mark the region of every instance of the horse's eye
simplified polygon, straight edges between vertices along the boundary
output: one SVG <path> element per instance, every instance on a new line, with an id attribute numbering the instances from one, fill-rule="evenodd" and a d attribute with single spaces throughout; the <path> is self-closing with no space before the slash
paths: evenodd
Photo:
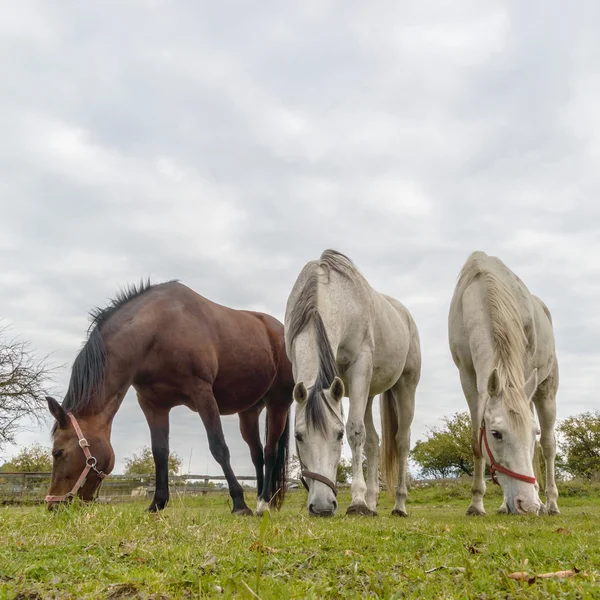
<path id="1" fill-rule="evenodd" d="M 295 433 L 295 438 L 298 442 L 302 442 L 303 440 L 303 436 L 299 433 Z"/>
<path id="2" fill-rule="evenodd" d="M 342 429 L 337 435 L 337 440 L 341 442 L 344 436 L 344 432 Z"/>
<path id="3" fill-rule="evenodd" d="M 502 434 L 499 432 L 494 430 L 491 432 L 494 438 L 498 440 L 502 440 Z"/>
<path id="4" fill-rule="evenodd" d="M 60 450 L 54 450 L 52 454 L 55 459 L 59 458 L 63 453 L 64 452 L 63 449 L 58 449 Z"/>

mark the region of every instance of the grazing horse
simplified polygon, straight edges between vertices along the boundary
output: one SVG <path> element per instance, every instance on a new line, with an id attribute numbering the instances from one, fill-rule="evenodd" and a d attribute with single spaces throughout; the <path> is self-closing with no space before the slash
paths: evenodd
<path id="1" fill-rule="evenodd" d="M 504 501 L 498 512 L 535 513 L 545 510 L 550 514 L 559 514 L 557 502 L 558 495 L 554 472 L 556 445 L 554 430 L 558 381 L 558 371 L 551 315 L 544 303 L 530 292 L 522 281 L 498 259 L 476 251 L 469 257 L 460 273 L 449 313 L 449 339 L 452 356 L 459 371 L 461 384 L 471 413 L 474 474 L 471 503 L 467 515 L 484 515 L 483 497 L 485 490 L 484 473 L 486 462 L 490 464 L 493 481 L 503 487 Z M 540 503 L 538 484 L 534 475 L 534 455 L 536 436 L 539 432 L 534 415 L 533 404 L 537 412 L 541 429 L 541 445 L 546 464 L 546 508 Z"/>
<path id="2" fill-rule="evenodd" d="M 106 309 L 94 309 L 88 339 L 74 362 L 68 389 L 62 405 L 52 398 L 47 398 L 50 411 L 56 420 L 53 429 L 53 466 L 50 490 L 47 500 L 49 508 L 78 494 L 83 500 L 91 500 L 105 475 L 114 468 L 114 455 L 110 440 L 112 422 L 129 387 L 133 386 L 150 429 L 153 455 L 156 468 L 156 488 L 150 511 L 162 510 L 168 502 L 169 411 L 175 406 L 184 405 L 200 415 L 206 429 L 211 454 L 224 470 L 233 504 L 233 513 L 252 514 L 245 502 L 242 488 L 232 471 L 229 451 L 224 438 L 220 415 L 239 413 L 241 434 L 250 448 L 257 475 L 258 501 L 257 514 L 264 512 L 270 501 L 278 508 L 284 498 L 289 429 L 288 424 L 289 408 L 292 402 L 293 381 L 291 365 L 285 353 L 283 325 L 271 316 L 255 312 L 235 310 L 213 303 L 180 283 L 174 281 L 157 285 L 147 282 L 119 293 Z M 264 454 L 259 431 L 259 415 L 265 406 L 267 413 L 266 440 Z"/>
<path id="3" fill-rule="evenodd" d="M 326 250 L 318 261 L 311 261 L 301 271 L 288 300 L 285 318 L 285 334 L 286 350 L 292 362 L 295 382 L 294 395 L 296 402 L 295 435 L 303 482 L 308 490 L 308 510 L 311 515 L 330 516 L 337 511 L 335 478 L 341 454 L 344 431 L 344 419 L 341 399 L 348 390 L 349 414 L 345 429 L 352 452 L 352 500 L 347 514 L 375 514 L 378 494 L 379 439 L 373 423 L 372 410 L 373 396 L 381 394 L 382 437 L 384 458 L 382 469 L 390 491 L 398 481 L 394 514 L 405 516 L 407 465 L 416 389 L 420 376 L 421 361 L 419 337 L 416 326 L 407 309 L 396 300 L 374 291 L 349 258 L 333 250 Z M 367 459 L 367 484 L 362 471 L 363 449 Z"/>

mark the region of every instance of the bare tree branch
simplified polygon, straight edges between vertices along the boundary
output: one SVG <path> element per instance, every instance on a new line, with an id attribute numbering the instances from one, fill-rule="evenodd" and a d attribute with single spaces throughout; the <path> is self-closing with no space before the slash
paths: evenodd
<path id="1" fill-rule="evenodd" d="M 39 423 L 43 422 L 46 412 L 44 408 L 44 397 L 46 393 L 46 387 L 51 380 L 55 368 L 48 365 L 48 357 L 38 358 L 32 350 L 28 342 L 8 337 L 8 326 L 0 327 L 0 447 L 7 443 L 14 442 L 16 435 L 26 418 L 31 418 Z"/>

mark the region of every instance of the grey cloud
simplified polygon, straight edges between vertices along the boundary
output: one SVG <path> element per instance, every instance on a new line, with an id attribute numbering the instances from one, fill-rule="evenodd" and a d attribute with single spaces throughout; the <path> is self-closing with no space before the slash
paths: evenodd
<path id="1" fill-rule="evenodd" d="M 71 362 L 84 339 L 89 308 L 105 302 L 120 286 L 150 274 L 155 281 L 177 278 L 207 297 L 232 307 L 261 309 L 282 319 L 288 292 L 303 265 L 329 246 L 348 253 L 375 287 L 401 299 L 413 313 L 421 333 L 424 363 L 412 436 L 414 441 L 442 415 L 466 409 L 446 339 L 446 315 L 458 271 L 469 253 L 477 248 L 502 257 L 549 306 L 554 316 L 561 369 L 560 416 L 596 406 L 594 383 L 600 325 L 596 315 L 600 247 L 597 162 L 600 132 L 596 111 L 599 8 L 591 0 L 566 10 L 559 1 L 542 4 L 457 2 L 444 8 L 406 2 L 267 4 L 164 2 L 156 1 L 86 5 L 31 2 L 12 5 L 0 27 L 4 89 L 0 113 L 4 142 L 0 150 L 0 261 L 4 287 L 0 313 L 43 354 L 51 352 L 61 369 L 55 391 L 65 391 Z M 187 460 L 193 446 L 192 470 L 219 472 L 208 452 L 201 422 L 183 409 L 174 412 L 173 447 Z M 116 418 L 113 438 L 118 460 L 148 441 L 147 429 L 132 392 Z M 224 424 L 237 473 L 251 473 L 253 468 L 232 416 Z M 22 444 L 41 436 L 34 432 L 22 435 Z"/>

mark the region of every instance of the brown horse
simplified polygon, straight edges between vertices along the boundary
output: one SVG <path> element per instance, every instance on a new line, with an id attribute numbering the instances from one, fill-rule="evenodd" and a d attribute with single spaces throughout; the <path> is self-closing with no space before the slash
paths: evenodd
<path id="1" fill-rule="evenodd" d="M 157 285 L 146 282 L 119 292 L 107 308 L 92 311 L 92 320 L 87 341 L 74 361 L 68 390 L 62 405 L 52 398 L 47 398 L 49 409 L 56 420 L 53 429 L 53 466 L 48 508 L 77 495 L 84 500 L 92 500 L 102 480 L 114 468 L 114 454 L 110 441 L 112 422 L 129 387 L 133 385 L 150 429 L 156 472 L 156 489 L 150 511 L 164 509 L 168 499 L 169 412 L 175 406 L 184 405 L 200 415 L 206 429 L 211 453 L 223 470 L 233 502 L 233 513 L 252 514 L 245 502 L 242 488 L 232 470 L 220 418 L 221 414 L 239 414 L 241 435 L 249 446 L 256 470 L 258 493 L 258 513 L 263 513 L 270 501 L 279 508 L 284 498 L 289 430 L 288 419 L 294 385 L 291 366 L 285 351 L 283 324 L 267 314 L 231 309 L 211 302 L 180 283 L 173 281 Z M 267 411 L 266 439 L 264 454 L 259 431 L 259 415 L 265 406 Z"/>

